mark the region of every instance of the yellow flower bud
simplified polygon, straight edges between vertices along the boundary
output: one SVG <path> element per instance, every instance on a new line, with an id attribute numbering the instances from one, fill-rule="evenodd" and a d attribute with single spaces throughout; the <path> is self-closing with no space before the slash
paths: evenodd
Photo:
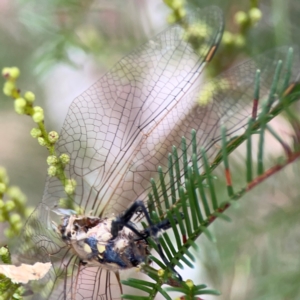
<path id="1" fill-rule="evenodd" d="M 233 40 L 233 35 L 232 33 L 228 31 L 224 31 L 222 38 L 222 42 L 226 45 L 228 45 L 232 44 L 234 39 Z"/>
<path id="2" fill-rule="evenodd" d="M 41 146 L 45 146 L 46 144 L 46 142 L 44 138 L 40 137 L 38 137 L 38 142 Z"/>
<path id="3" fill-rule="evenodd" d="M 15 199 L 20 197 L 21 194 L 22 196 L 22 193 L 19 187 L 15 186 L 10 186 L 7 192 L 7 193 L 11 198 Z"/>
<path id="4" fill-rule="evenodd" d="M 235 14 L 234 19 L 237 25 L 241 25 L 245 24 L 248 20 L 248 18 L 247 14 L 243 11 L 239 11 Z"/>
<path id="5" fill-rule="evenodd" d="M 36 123 L 42 122 L 44 120 L 44 116 L 43 112 L 35 112 L 32 116 L 33 121 Z"/>
<path id="6" fill-rule="evenodd" d="M 10 72 L 11 68 L 7 67 L 6 67 L 2 69 L 2 76 L 7 77 L 9 77 Z"/>
<path id="7" fill-rule="evenodd" d="M 190 279 L 189 279 L 185 281 L 187 285 L 190 289 L 194 287 L 194 284 L 192 280 Z"/>
<path id="8" fill-rule="evenodd" d="M 57 132 L 53 131 L 51 131 L 50 133 L 49 131 L 48 138 L 51 143 L 55 143 L 59 138 L 59 136 Z"/>
<path id="9" fill-rule="evenodd" d="M 251 8 L 248 14 L 249 14 L 249 17 L 252 23 L 255 23 L 259 21 L 262 17 L 262 13 L 260 9 L 253 7 L 255 8 Z"/>
<path id="10" fill-rule="evenodd" d="M 70 156 L 67 154 L 63 154 L 59 157 L 61 161 L 64 165 L 65 165 L 69 163 L 70 161 Z"/>
<path id="11" fill-rule="evenodd" d="M 37 138 L 41 136 L 42 134 L 41 130 L 38 128 L 32 128 L 32 131 L 31 129 L 30 133 L 33 138 Z"/>
<path id="12" fill-rule="evenodd" d="M 19 98 L 14 101 L 15 105 L 20 106 L 18 107 L 23 107 L 23 109 L 26 105 L 26 100 L 23 98 Z"/>
<path id="13" fill-rule="evenodd" d="M 8 81 L 4 83 L 3 92 L 6 96 L 11 96 L 15 88 L 15 83 L 11 81 Z"/>
<path id="14" fill-rule="evenodd" d="M 15 233 L 19 233 L 23 227 L 23 226 L 22 222 L 18 222 L 16 223 L 12 223 L 13 229 L 17 232 Z"/>
<path id="15" fill-rule="evenodd" d="M 165 271 L 163 269 L 159 269 L 157 272 L 159 277 L 162 277 L 164 275 Z"/>
<path id="16" fill-rule="evenodd" d="M 13 68 L 10 68 L 10 77 L 14 79 L 17 79 L 19 77 L 20 73 L 20 72 L 19 68 L 15 67 L 11 67 Z"/>
<path id="17" fill-rule="evenodd" d="M 15 213 L 14 213 L 10 215 L 10 222 L 13 224 L 17 224 L 17 223 L 21 222 L 21 218 L 19 214 Z"/>
<path id="18" fill-rule="evenodd" d="M 15 204 L 12 200 L 8 200 L 5 204 L 5 209 L 8 211 L 10 211 L 14 209 L 15 208 Z"/>
<path id="19" fill-rule="evenodd" d="M 26 101 L 26 100 L 22 98 L 19 98 L 14 101 L 14 105 L 15 111 L 19 114 L 23 114 L 25 113 Z"/>
<path id="20" fill-rule="evenodd" d="M 57 156 L 53 155 L 49 156 L 47 158 L 47 163 L 50 167 L 50 165 L 54 165 L 58 163 L 58 159 Z"/>
<path id="21" fill-rule="evenodd" d="M 5 247 L 1 247 L 0 250 L 0 256 L 7 255 L 8 253 L 8 249 Z"/>
<path id="22" fill-rule="evenodd" d="M 52 177 L 56 176 L 57 172 L 57 167 L 52 165 L 48 167 L 48 174 L 51 178 Z"/>
<path id="23" fill-rule="evenodd" d="M 28 91 L 24 94 L 24 98 L 30 103 L 34 102 L 35 98 L 35 94 L 29 91 Z"/>
<path id="24" fill-rule="evenodd" d="M 44 112 L 42 107 L 38 106 L 37 106 L 33 107 L 33 109 L 34 113 L 38 113 L 39 112 L 43 113 Z"/>
<path id="25" fill-rule="evenodd" d="M 66 185 L 65 188 L 65 190 L 66 194 L 71 195 L 74 193 L 75 189 L 74 187 L 70 185 Z"/>

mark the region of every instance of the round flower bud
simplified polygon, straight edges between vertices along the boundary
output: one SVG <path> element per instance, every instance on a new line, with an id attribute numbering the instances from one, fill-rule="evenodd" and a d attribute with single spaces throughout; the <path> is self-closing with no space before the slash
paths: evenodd
<path id="1" fill-rule="evenodd" d="M 11 68 L 7 67 L 6 67 L 2 69 L 2 76 L 7 77 L 9 76 Z"/>
<path id="2" fill-rule="evenodd" d="M 241 25 L 245 24 L 248 20 L 248 17 L 246 13 L 242 11 L 239 11 L 235 14 L 234 19 L 237 25 Z"/>
<path id="3" fill-rule="evenodd" d="M 53 155 L 49 156 L 47 158 L 47 163 L 50 167 L 50 165 L 54 165 L 58 163 L 58 159 L 57 156 Z"/>
<path id="4" fill-rule="evenodd" d="M 229 45 L 233 43 L 233 35 L 232 33 L 228 31 L 224 31 L 222 38 L 222 42 L 226 45 Z"/>
<path id="5" fill-rule="evenodd" d="M 55 143 L 59 138 L 59 136 L 57 132 L 53 131 L 51 131 L 50 133 L 49 131 L 48 138 L 51 143 Z"/>
<path id="6" fill-rule="evenodd" d="M 18 233 L 20 232 L 23 227 L 23 226 L 22 222 L 16 222 L 18 223 L 13 223 L 12 225 L 14 230 Z"/>
<path id="7" fill-rule="evenodd" d="M 251 8 L 248 14 L 249 14 L 249 17 L 252 23 L 255 23 L 259 21 L 262 17 L 262 13 L 260 9 L 253 7 L 255 8 Z"/>
<path id="8" fill-rule="evenodd" d="M 39 106 L 37 106 L 33 107 L 33 109 L 34 113 L 38 113 L 39 112 L 44 113 L 43 108 Z"/>
<path id="9" fill-rule="evenodd" d="M 49 166 L 48 169 L 48 174 L 51 178 L 52 177 L 56 176 L 57 172 L 57 167 L 52 165 L 53 166 Z"/>
<path id="10" fill-rule="evenodd" d="M 0 256 L 7 255 L 8 253 L 8 249 L 5 247 L 0 247 Z"/>
<path id="11" fill-rule="evenodd" d="M 44 120 L 44 116 L 43 112 L 35 112 L 32 116 L 33 121 L 36 123 L 42 122 Z"/>
<path id="12" fill-rule="evenodd" d="M 10 197 L 14 199 L 19 198 L 22 193 L 19 187 L 15 186 L 11 186 L 8 190 L 7 193 Z"/>
<path id="13" fill-rule="evenodd" d="M 21 218 L 19 214 L 15 213 L 14 213 L 10 215 L 10 221 L 12 224 L 16 224 L 20 222 L 21 220 Z"/>
<path id="14" fill-rule="evenodd" d="M 20 72 L 19 68 L 15 67 L 11 67 L 13 68 L 10 68 L 10 73 L 9 71 L 10 78 L 17 79 L 19 77 L 20 73 Z"/>
<path id="15" fill-rule="evenodd" d="M 66 185 L 65 188 L 65 190 L 66 194 L 71 195 L 74 193 L 75 189 L 74 187 L 70 185 Z"/>
<path id="16" fill-rule="evenodd" d="M 65 154 L 60 155 L 60 157 L 59 157 L 61 161 L 64 165 L 68 164 L 70 161 L 70 156 L 69 155 L 64 153 Z"/>
<path id="17" fill-rule="evenodd" d="M 30 91 L 26 91 L 28 92 L 25 92 L 24 97 L 29 103 L 31 103 L 35 101 L 35 94 Z"/>
<path id="18" fill-rule="evenodd" d="M 11 96 L 15 88 L 15 83 L 11 81 L 7 81 L 4 83 L 3 92 L 6 96 Z"/>
<path id="19" fill-rule="evenodd" d="M 6 190 L 6 184 L 2 183 L 1 181 L 0 184 L 0 194 L 3 194 Z"/>
<path id="20" fill-rule="evenodd" d="M 23 114 L 25 113 L 26 101 L 26 100 L 22 98 L 19 98 L 14 101 L 14 105 L 15 111 L 19 114 Z"/>
<path id="21" fill-rule="evenodd" d="M 16 106 L 24 108 L 26 105 L 26 100 L 23 98 L 20 98 L 16 99 L 14 103 L 15 103 L 15 107 Z"/>
<path id="22" fill-rule="evenodd" d="M 190 279 L 186 280 L 185 282 L 190 289 L 194 287 L 194 284 L 192 280 Z"/>
<path id="23" fill-rule="evenodd" d="M 41 146 L 45 146 L 46 144 L 46 142 L 44 138 L 40 137 L 38 137 L 38 142 Z"/>
<path id="24" fill-rule="evenodd" d="M 165 271 L 163 269 L 159 269 L 157 272 L 159 277 L 162 277 L 164 275 Z"/>
<path id="25" fill-rule="evenodd" d="M 26 197 L 22 192 L 19 187 L 16 186 L 12 186 L 8 188 L 7 193 L 7 194 L 19 204 L 21 205 L 26 203 Z"/>
<path id="26" fill-rule="evenodd" d="M 31 129 L 30 133 L 33 138 L 37 138 L 41 136 L 42 134 L 41 130 L 38 128 L 32 128 L 32 131 Z"/>
<path id="27" fill-rule="evenodd" d="M 172 0 L 170 3 L 170 7 L 174 9 L 174 10 L 178 9 L 183 8 L 185 3 L 184 4 L 184 0 Z"/>
<path id="28" fill-rule="evenodd" d="M 5 204 L 5 209 L 8 211 L 10 211 L 14 209 L 15 208 L 15 204 L 12 200 L 8 200 Z"/>

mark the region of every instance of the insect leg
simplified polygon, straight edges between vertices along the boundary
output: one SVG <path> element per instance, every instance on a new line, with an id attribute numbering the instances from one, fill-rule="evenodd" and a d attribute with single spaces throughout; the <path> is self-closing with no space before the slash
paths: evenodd
<path id="1" fill-rule="evenodd" d="M 144 230 L 144 234 L 142 238 L 143 239 L 145 235 L 146 238 L 150 236 L 152 232 L 153 235 L 153 232 L 157 231 L 157 232 L 161 230 L 167 230 L 172 227 L 171 226 L 170 221 L 167 219 L 165 219 L 160 222 L 161 223 L 156 224 L 151 227 L 147 228 Z M 178 224 L 178 221 L 176 216 L 174 214 L 173 219 L 176 224 Z M 180 214 L 182 219 L 184 219 L 184 216 L 181 212 Z M 155 228 L 153 231 L 153 227 Z"/>
<path id="2" fill-rule="evenodd" d="M 117 236 L 119 231 L 123 229 L 124 225 L 132 230 L 132 226 L 129 225 L 130 220 L 135 213 L 140 210 L 142 211 L 147 221 L 151 228 L 153 225 L 148 212 L 143 202 L 139 200 L 133 203 L 124 213 L 124 214 L 116 218 L 117 219 L 112 222 L 111 232 L 113 237 L 111 238 L 113 239 Z M 137 230 L 134 230 L 134 234 L 135 233 L 139 232 Z M 141 236 L 140 232 L 138 235 L 139 236 Z"/>

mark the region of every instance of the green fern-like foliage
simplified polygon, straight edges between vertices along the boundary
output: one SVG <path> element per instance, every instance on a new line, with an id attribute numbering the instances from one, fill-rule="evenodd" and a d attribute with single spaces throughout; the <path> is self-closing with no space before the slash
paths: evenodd
<path id="1" fill-rule="evenodd" d="M 198 296 L 205 294 L 219 294 L 214 290 L 209 290 L 201 283 L 197 285 L 189 281 L 182 281 L 174 276 L 173 267 L 182 268 L 184 264 L 192 268 L 194 264 L 195 258 L 191 252 L 192 248 L 197 249 L 195 242 L 200 235 L 204 233 L 210 240 L 214 239 L 208 228 L 210 224 L 217 219 L 230 220 L 226 215 L 226 210 L 235 202 L 240 199 L 253 188 L 288 165 L 294 162 L 300 157 L 299 146 L 299 122 L 291 112 L 290 106 L 300 98 L 300 84 L 292 66 L 297 66 L 297 62 L 293 60 L 293 48 L 287 50 L 287 61 L 278 60 L 274 68 L 273 79 L 268 89 L 269 91 L 261 105 L 261 109 L 257 109 L 260 98 L 260 89 L 265 83 L 261 81 L 261 71 L 257 69 L 254 79 L 252 113 L 249 118 L 248 124 L 243 133 L 228 140 L 226 127 L 221 126 L 221 150 L 209 161 L 208 154 L 204 148 L 197 149 L 196 131 L 192 131 L 191 145 L 187 145 L 186 138 L 182 138 L 182 154 L 178 156 L 178 151 L 174 146 L 172 152 L 169 156 L 169 167 L 168 174 L 164 176 L 161 168 L 157 168 L 160 174 L 159 185 L 152 179 L 152 191 L 149 195 L 149 207 L 152 211 L 152 218 L 155 223 L 167 217 L 173 229 L 163 233 L 159 238 L 159 243 L 149 239 L 149 244 L 158 252 L 158 244 L 162 249 L 169 263 L 166 264 L 154 257 L 150 257 L 152 261 L 156 263 L 160 270 L 146 265 L 144 271 L 155 281 L 151 283 L 145 281 L 132 279 L 123 281 L 124 284 L 143 291 L 148 295 L 144 297 L 129 295 L 124 295 L 124 299 L 154 299 L 156 293 L 160 293 L 167 299 L 171 299 L 165 290 L 180 292 L 187 299 L 194 299 Z M 242 143 L 246 143 L 246 155 L 244 159 L 246 170 L 242 186 L 237 189 L 231 176 L 229 158 L 229 154 L 233 154 Z M 288 145 L 282 133 L 275 130 L 269 124 L 271 120 L 283 113 L 288 116 L 288 119 L 295 129 L 293 145 Z M 266 130 L 281 144 L 285 157 L 270 164 L 265 157 L 265 140 Z M 222 198 L 218 197 L 218 188 L 215 183 L 213 169 L 222 164 L 226 184 L 227 196 Z M 170 286 L 166 290 L 162 289 L 163 283 Z M 258 139 L 253 143 L 253 135 L 258 135 Z M 257 160 L 253 156 L 254 150 L 257 150 Z M 188 154 L 187 148 L 192 149 L 192 154 Z M 167 176 L 168 182 L 164 181 Z M 174 239 L 170 238 L 172 233 Z"/>

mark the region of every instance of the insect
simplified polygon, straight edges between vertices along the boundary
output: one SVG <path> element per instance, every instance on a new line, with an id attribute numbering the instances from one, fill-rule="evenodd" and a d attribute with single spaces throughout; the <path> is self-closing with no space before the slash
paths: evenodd
<path id="1" fill-rule="evenodd" d="M 167 153 L 171 145 L 176 144 L 181 135 L 194 125 L 190 124 L 181 133 L 176 126 L 177 118 L 176 111 L 185 111 L 187 95 L 193 84 L 197 82 L 204 66 L 212 57 L 222 36 L 223 24 L 222 13 L 215 7 L 191 13 L 187 22 L 192 26 L 199 26 L 202 39 L 200 56 L 190 44 L 181 26 L 172 26 L 124 58 L 107 74 L 71 103 L 57 146 L 57 153 L 69 153 L 71 160 L 65 171 L 69 177 L 76 180 L 75 203 L 85 211 L 85 216 L 63 214 L 62 218 L 54 212 L 60 199 L 65 197 L 64 189 L 57 178 L 48 178 L 43 200 L 29 219 L 23 234 L 24 242 L 21 251 L 24 262 L 32 261 L 51 262 L 54 266 L 45 279 L 40 281 L 37 288 L 40 292 L 32 297 L 42 299 L 120 299 L 121 289 L 119 271 L 144 263 L 149 253 L 145 238 L 150 235 L 154 236 L 162 229 L 168 229 L 168 221 L 163 221 L 155 226 L 148 221 L 149 228 L 138 230 L 130 220 L 135 211 L 142 208 L 143 214 L 147 216 L 145 196 L 150 187 L 149 179 L 157 174 L 157 166 L 166 164 Z M 174 138 L 169 135 L 174 128 L 176 132 Z"/>
<path id="2" fill-rule="evenodd" d="M 146 208 L 147 194 L 151 186 L 148 179 L 157 177 L 157 166 L 162 166 L 167 181 L 168 156 L 172 145 L 179 146 L 182 136 L 186 136 L 188 152 L 191 152 L 192 145 L 189 136 L 192 129 L 196 130 L 197 140 L 210 156 L 218 151 L 213 147 L 220 139 L 219 127 L 221 123 L 228 125 L 228 136 L 247 125 L 249 113 L 245 108 L 245 103 L 251 105 L 253 96 L 246 93 L 253 85 L 256 63 L 249 62 L 215 80 L 222 88 L 210 93 L 211 101 L 204 105 L 198 102 L 202 82 L 198 79 L 204 67 L 212 58 L 222 37 L 223 25 L 222 14 L 218 8 L 212 7 L 189 14 L 188 23 L 203 31 L 202 40 L 199 45 L 193 45 L 193 35 L 187 36 L 182 27 L 175 25 L 160 34 L 124 58 L 109 72 L 75 100 L 70 107 L 57 146 L 57 153 L 69 153 L 71 160 L 65 170 L 70 178 L 76 179 L 77 184 L 74 202 L 85 211 L 85 216 L 63 213 L 62 219 L 55 211 L 60 199 L 65 197 L 64 189 L 59 180 L 55 178 L 48 178 L 43 199 L 27 222 L 20 251 L 23 261 L 51 262 L 53 267 L 45 279 L 38 282 L 39 294 L 35 294 L 34 299 L 120 299 L 122 291 L 119 271 L 144 263 L 149 253 L 147 246 L 146 237 L 151 235 L 156 236 L 160 230 L 168 229 L 169 225 L 166 220 L 154 226 L 149 220 L 147 229 L 138 229 L 131 221 L 132 216 L 141 209 L 146 217 L 148 213 Z M 267 83 L 273 71 L 269 64 L 269 60 L 263 64 L 271 68 L 262 69 L 262 79 Z"/>
<path id="3" fill-rule="evenodd" d="M 157 224 L 153 224 L 149 216 L 147 209 L 142 201 L 135 201 L 127 210 L 118 217 L 102 218 L 91 216 L 64 215 L 63 224 L 58 225 L 57 230 L 61 237 L 74 251 L 80 259 L 82 264 L 88 266 L 98 266 L 113 271 L 117 271 L 120 269 L 126 269 L 138 266 L 145 261 L 149 252 L 146 238 L 150 236 L 156 237 L 158 232 L 163 229 L 165 230 L 171 227 L 167 219 Z M 139 231 L 134 224 L 130 221 L 134 213 L 141 210 L 146 218 L 150 226 L 144 230 Z M 161 249 L 160 255 L 168 265 L 168 263 Z"/>

